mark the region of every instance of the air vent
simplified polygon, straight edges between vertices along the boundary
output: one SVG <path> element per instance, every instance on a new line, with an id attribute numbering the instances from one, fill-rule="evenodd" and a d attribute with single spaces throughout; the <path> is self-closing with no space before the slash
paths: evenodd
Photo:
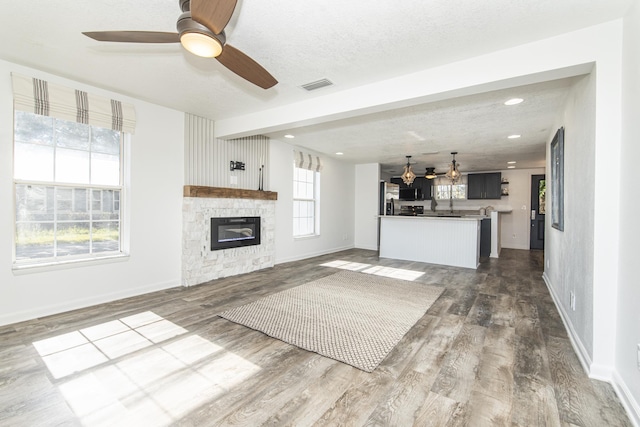
<path id="1" fill-rule="evenodd" d="M 326 79 L 322 79 L 316 81 L 305 84 L 301 86 L 304 90 L 311 91 L 316 90 L 321 88 L 333 85 L 333 84 L 330 80 Z"/>

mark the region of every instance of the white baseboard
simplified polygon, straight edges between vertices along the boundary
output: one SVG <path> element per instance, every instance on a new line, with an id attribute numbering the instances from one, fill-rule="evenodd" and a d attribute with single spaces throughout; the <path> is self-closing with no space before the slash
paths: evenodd
<path id="1" fill-rule="evenodd" d="M 595 363 L 591 363 L 590 368 L 588 372 L 590 378 L 602 381 L 610 382 L 612 381 L 613 371 L 612 367 Z"/>
<path id="2" fill-rule="evenodd" d="M 356 245 L 353 247 L 357 249 L 361 249 L 377 251 L 379 250 L 379 248 L 376 244 L 375 246 L 364 245 Z"/>
<path id="3" fill-rule="evenodd" d="M 574 329 L 570 319 L 563 306 L 559 302 L 560 300 L 558 296 L 555 292 L 545 271 L 542 276 L 545 283 L 550 293 L 556 307 L 561 316 L 561 318 L 566 329 L 571 343 L 585 372 L 591 377 L 591 370 L 592 362 L 591 357 Z M 610 383 L 611 379 L 609 374 L 609 378 L 605 379 L 599 378 Z"/>
<path id="4" fill-rule="evenodd" d="M 572 346 L 578 357 L 583 368 L 590 378 L 610 383 L 614 389 L 629 417 L 635 427 L 640 427 L 640 406 L 625 383 L 616 370 L 609 366 L 597 364 L 594 364 L 584 346 L 573 328 L 569 318 L 553 289 L 546 273 L 543 273 L 543 279 L 561 316 L 563 322 L 568 333 Z"/>
<path id="5" fill-rule="evenodd" d="M 640 427 L 640 405 L 634 398 L 631 392 L 624 381 L 620 376 L 617 371 L 614 370 L 612 376 L 613 381 L 611 383 L 615 391 L 627 413 L 632 423 L 636 427 Z"/>
<path id="6" fill-rule="evenodd" d="M 61 304 L 56 304 L 18 312 L 0 315 L 0 326 L 7 325 L 30 320 L 92 306 L 117 300 L 141 295 L 153 292 L 181 286 L 180 281 L 169 281 L 122 291 L 73 300 L 67 301 Z"/>
<path id="7" fill-rule="evenodd" d="M 280 264 L 288 262 L 297 261 L 318 256 L 324 255 L 354 248 L 353 244 L 347 246 L 334 248 L 322 251 L 320 251 L 304 254 L 294 256 L 275 260 L 275 265 Z"/>

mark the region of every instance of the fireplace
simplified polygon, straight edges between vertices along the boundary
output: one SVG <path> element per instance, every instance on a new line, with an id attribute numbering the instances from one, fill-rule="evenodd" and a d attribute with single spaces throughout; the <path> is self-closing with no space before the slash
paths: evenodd
<path id="1" fill-rule="evenodd" d="M 211 218 L 211 251 L 255 245 L 260 245 L 261 236 L 260 231 L 261 217 L 225 217 L 223 218 Z"/>

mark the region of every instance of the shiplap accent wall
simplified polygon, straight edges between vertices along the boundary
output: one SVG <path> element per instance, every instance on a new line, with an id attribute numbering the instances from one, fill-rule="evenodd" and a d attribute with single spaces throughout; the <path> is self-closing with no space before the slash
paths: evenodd
<path id="1" fill-rule="evenodd" d="M 184 155 L 185 163 L 185 185 L 193 185 L 214 186 L 214 154 L 214 121 L 186 113 L 185 116 L 185 151 Z"/>
<path id="2" fill-rule="evenodd" d="M 264 164 L 265 170 L 263 177 L 263 190 L 270 190 L 267 170 L 269 166 L 269 138 L 261 135 L 230 140 L 214 139 L 214 121 L 186 113 L 185 118 L 185 185 L 197 185 L 219 187 L 250 189 L 259 190 L 259 170 Z M 230 171 L 230 161 L 245 162 L 245 170 Z"/>

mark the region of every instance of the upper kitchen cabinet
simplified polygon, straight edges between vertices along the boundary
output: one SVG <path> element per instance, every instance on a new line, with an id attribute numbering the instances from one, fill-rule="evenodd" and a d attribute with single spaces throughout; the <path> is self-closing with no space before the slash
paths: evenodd
<path id="1" fill-rule="evenodd" d="M 432 200 L 432 181 L 424 177 L 416 177 L 413 184 L 415 188 L 422 188 L 422 196 L 423 200 Z"/>
<path id="2" fill-rule="evenodd" d="M 392 177 L 394 178 L 390 178 L 390 182 L 399 185 L 399 188 L 408 188 L 408 187 L 401 178 L 397 177 Z"/>
<path id="3" fill-rule="evenodd" d="M 501 172 L 491 173 L 468 174 L 468 188 L 467 199 L 500 199 L 501 195 Z"/>
<path id="4" fill-rule="evenodd" d="M 390 181 L 391 183 L 398 184 L 400 189 L 410 188 L 421 189 L 422 198 L 419 200 L 431 200 L 432 196 L 431 195 L 432 181 L 420 176 L 415 178 L 413 183 L 409 186 L 406 185 L 401 178 L 391 178 Z"/>

